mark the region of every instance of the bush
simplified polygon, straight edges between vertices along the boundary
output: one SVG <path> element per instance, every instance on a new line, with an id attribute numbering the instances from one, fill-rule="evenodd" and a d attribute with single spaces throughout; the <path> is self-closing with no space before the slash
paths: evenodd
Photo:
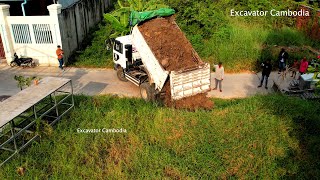
<path id="1" fill-rule="evenodd" d="M 103 22 L 102 23 L 98 25 L 98 30 L 92 33 L 93 34 L 91 38 L 91 43 L 89 43 L 83 51 L 79 52 L 78 53 L 75 57 L 72 64 L 70 65 L 73 65 L 77 67 L 112 67 L 113 62 L 112 61 L 112 50 L 108 50 L 107 51 L 105 42 L 109 37 L 112 31 L 111 27 L 107 23 Z"/>
<path id="2" fill-rule="evenodd" d="M 268 35 L 267 40 L 266 38 L 265 44 L 270 45 L 289 46 L 302 46 L 308 44 L 310 44 L 310 40 L 307 38 L 306 38 L 304 34 L 295 29 L 287 27 L 282 27 L 284 28 L 272 30 Z"/>
<path id="3" fill-rule="evenodd" d="M 186 1 L 184 0 L 162 0 L 158 3 L 166 4 L 175 9 L 177 13 L 176 20 L 182 30 L 186 35 L 202 59 L 210 63 L 219 61 L 223 61 L 227 72 L 237 72 L 260 69 L 259 65 L 262 60 L 270 59 L 276 61 L 280 46 L 290 49 L 295 49 L 290 55 L 290 59 L 300 59 L 305 56 L 311 57 L 314 55 L 302 47 L 306 46 L 320 48 L 320 44 L 316 41 L 310 40 L 302 33 L 295 29 L 293 19 L 285 17 L 229 17 L 230 9 L 245 10 L 251 9 L 256 10 L 276 9 L 279 10 L 296 8 L 296 4 L 289 0 L 280 1 L 274 0 L 269 1 L 265 0 L 258 1 L 254 0 L 235 1 L 225 0 L 221 1 L 203 0 Z M 94 33 L 94 37 L 91 45 L 86 48 L 86 50 L 77 56 L 75 65 L 89 67 L 113 67 L 111 51 L 106 51 L 104 41 L 110 34 L 112 30 L 110 26 L 100 26 L 100 30 Z"/>

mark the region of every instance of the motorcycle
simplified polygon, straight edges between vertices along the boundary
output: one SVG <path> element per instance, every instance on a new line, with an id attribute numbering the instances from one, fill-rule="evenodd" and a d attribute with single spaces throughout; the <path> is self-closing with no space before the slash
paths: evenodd
<path id="1" fill-rule="evenodd" d="M 11 61 L 10 66 L 13 67 L 17 66 L 26 67 L 35 67 L 36 65 L 33 59 L 31 58 L 19 58 L 17 54 L 15 52 L 14 55 L 14 59 L 15 60 Z"/>

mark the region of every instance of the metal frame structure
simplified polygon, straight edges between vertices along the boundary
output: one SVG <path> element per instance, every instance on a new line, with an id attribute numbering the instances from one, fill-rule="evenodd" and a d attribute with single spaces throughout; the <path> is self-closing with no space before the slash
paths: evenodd
<path id="1" fill-rule="evenodd" d="M 0 112 L 0 153 L 0 167 L 39 137 L 39 127 L 42 122 L 52 126 L 74 107 L 74 102 L 72 82 L 70 79 L 61 78 L 47 77 L 42 80 L 42 84 L 40 80 L 39 85 L 34 85 L 25 89 L 16 95 L 11 97 L 0 103 L 0 109 L 4 109 L 5 113 Z M 34 95 L 39 97 L 22 97 L 27 94 L 23 91 L 34 92 Z M 5 109 L 8 105 L 11 108 L 17 107 L 17 109 L 12 109 L 12 115 L 9 109 Z M 26 105 L 20 104 L 25 101 L 28 102 L 33 100 L 35 101 Z M 21 99 L 21 102 L 16 102 L 14 101 Z M 23 106 L 21 109 L 17 106 Z M 50 86 L 50 83 L 55 85 Z M 42 92 L 46 90 L 49 92 Z M 42 85 L 45 88 L 41 88 Z M 37 89 L 39 93 L 36 92 Z"/>

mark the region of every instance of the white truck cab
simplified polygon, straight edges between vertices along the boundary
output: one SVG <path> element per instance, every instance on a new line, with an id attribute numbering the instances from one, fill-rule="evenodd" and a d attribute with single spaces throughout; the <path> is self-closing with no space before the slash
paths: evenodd
<path id="1" fill-rule="evenodd" d="M 113 55 L 114 67 L 117 71 L 117 75 L 120 80 L 125 81 L 130 81 L 136 85 L 139 86 L 145 81 L 147 80 L 147 75 L 146 70 L 144 70 L 142 62 L 139 53 L 133 45 L 132 42 L 132 35 L 128 35 L 126 36 L 122 36 L 115 39 L 113 50 Z"/>
<path id="2" fill-rule="evenodd" d="M 120 66 L 124 69 L 128 68 L 127 67 L 127 62 L 130 61 L 141 60 L 141 58 L 139 54 L 133 46 L 132 43 L 132 35 L 128 35 L 126 36 L 122 36 L 115 39 L 113 53 L 113 59 L 115 66 Z M 116 69 L 118 68 L 116 67 L 115 67 Z"/>

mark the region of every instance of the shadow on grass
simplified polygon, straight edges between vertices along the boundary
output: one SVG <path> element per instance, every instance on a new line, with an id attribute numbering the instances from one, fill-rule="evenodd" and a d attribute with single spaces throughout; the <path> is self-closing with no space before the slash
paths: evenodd
<path id="1" fill-rule="evenodd" d="M 313 101 L 305 101 L 300 99 L 288 98 L 275 98 L 275 96 L 267 96 L 261 100 L 265 107 L 266 111 L 271 111 L 271 114 L 279 117 L 284 120 L 288 118 L 289 122 L 288 128 L 289 136 L 292 137 L 298 141 L 298 147 L 293 148 L 291 147 L 287 148 L 283 157 L 276 159 L 277 166 L 284 171 L 282 178 L 287 179 L 317 179 L 320 175 L 320 103 Z M 257 67 L 259 67 L 260 63 L 269 59 L 272 63 L 274 71 L 278 69 L 278 55 L 282 47 L 289 53 L 289 58 L 287 64 L 291 65 L 295 59 L 299 61 L 304 57 L 306 57 L 310 60 L 317 55 L 304 45 L 312 45 L 313 43 L 310 39 L 306 38 L 302 33 L 288 29 L 281 30 L 272 32 L 268 35 L 261 53 L 260 58 L 257 62 Z"/>
<path id="2" fill-rule="evenodd" d="M 271 111 L 273 115 L 285 118 L 289 118 L 291 121 L 289 132 L 289 136 L 293 137 L 298 140 L 300 146 L 293 149 L 290 148 L 286 150 L 285 157 L 277 159 L 277 166 L 281 169 L 285 169 L 286 173 L 284 174 L 283 178 L 288 179 L 317 179 L 320 175 L 320 107 L 320 103 L 313 101 L 306 101 L 298 99 L 292 98 L 275 98 L 273 101 L 274 96 L 269 97 L 265 96 L 266 100 L 260 99 L 265 102 L 263 102 L 267 111 Z"/>
<path id="3" fill-rule="evenodd" d="M 317 179 L 320 175 L 320 103 L 313 101 L 305 101 L 300 99 L 288 98 L 278 98 L 275 96 L 267 96 L 262 99 L 261 100 L 265 107 L 262 107 L 267 111 L 271 111 L 271 114 L 279 117 L 285 121 L 290 123 L 288 127 L 289 136 L 292 137 L 298 141 L 298 147 L 286 149 L 284 157 L 277 159 L 277 166 L 285 172 L 282 178 L 289 179 Z M 295 59 L 299 61 L 304 57 L 306 57 L 310 60 L 317 55 L 305 46 L 313 46 L 314 42 L 298 31 L 287 28 L 281 28 L 283 29 L 273 31 L 269 33 L 265 41 L 264 47 L 261 51 L 260 59 L 256 62 L 259 68 L 260 63 L 269 59 L 272 63 L 274 71 L 278 69 L 278 55 L 282 47 L 285 48 L 289 55 L 287 65 L 291 65 Z"/>

